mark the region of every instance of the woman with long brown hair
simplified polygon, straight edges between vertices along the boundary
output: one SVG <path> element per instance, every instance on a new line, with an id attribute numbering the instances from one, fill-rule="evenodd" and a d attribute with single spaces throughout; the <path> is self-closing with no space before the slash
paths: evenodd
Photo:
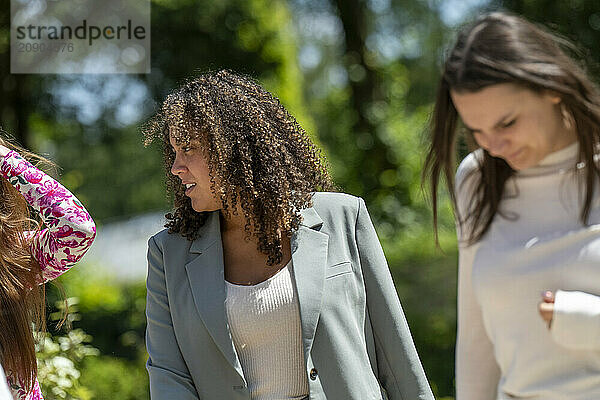
<path id="1" fill-rule="evenodd" d="M 83 206 L 69 191 L 52 178 L 31 164 L 27 159 L 40 161 L 42 158 L 26 151 L 0 137 L 0 236 L 0 361 L 16 400 L 40 400 L 42 396 L 37 379 L 37 366 L 34 343 L 34 333 L 45 330 L 45 308 L 44 283 L 57 277 L 78 262 L 93 242 L 96 232 L 94 222 Z M 34 210 L 41 223 L 32 218 L 29 208 Z"/>
<path id="2" fill-rule="evenodd" d="M 431 148 L 426 161 L 436 213 L 439 177 L 445 178 L 455 208 L 459 243 L 458 325 L 456 355 L 456 400 L 557 399 L 600 399 L 600 226 L 599 169 L 597 156 L 600 143 L 600 95 L 597 88 L 569 53 L 573 47 L 568 42 L 521 18 L 503 13 L 492 13 L 481 17 L 462 31 L 446 60 L 434 110 Z M 465 131 L 465 141 L 477 148 L 463 160 L 454 179 L 457 134 Z"/>

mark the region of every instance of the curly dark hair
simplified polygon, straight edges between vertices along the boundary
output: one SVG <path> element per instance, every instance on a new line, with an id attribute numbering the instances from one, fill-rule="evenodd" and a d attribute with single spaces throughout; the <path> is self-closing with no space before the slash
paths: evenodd
<path id="1" fill-rule="evenodd" d="M 226 70 L 203 74 L 187 82 L 167 96 L 158 112 L 143 128 L 146 146 L 158 137 L 162 138 L 164 162 L 168 192 L 173 198 L 174 211 L 166 215 L 169 233 L 178 233 L 190 240 L 197 238 L 199 229 L 206 221 L 209 212 L 195 212 L 180 180 L 169 171 L 176 157 L 170 143 L 170 137 L 185 150 L 192 141 L 198 141 L 207 161 L 211 180 L 211 190 L 216 199 L 220 199 L 223 216 L 237 215 L 237 205 L 241 205 L 246 221 L 245 228 L 246 238 L 258 237 L 258 250 L 268 256 L 268 265 L 279 264 L 283 256 L 281 240 L 284 234 L 289 237 L 298 228 L 301 221 L 300 210 L 312 206 L 312 193 L 316 191 L 337 191 L 327 170 L 326 160 L 294 117 L 290 115 L 277 98 L 263 88 L 254 79 Z"/>

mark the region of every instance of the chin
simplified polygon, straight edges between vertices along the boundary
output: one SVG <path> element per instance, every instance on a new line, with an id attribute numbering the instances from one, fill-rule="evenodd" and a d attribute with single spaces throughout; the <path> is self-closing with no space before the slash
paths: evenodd
<path id="1" fill-rule="evenodd" d="M 214 211 L 205 207 L 201 207 L 192 205 L 192 209 L 198 213 L 205 212 Z"/>
<path id="2" fill-rule="evenodd" d="M 536 167 L 537 163 L 525 162 L 523 162 L 511 163 L 507 161 L 507 162 L 512 169 L 516 171 L 519 171 L 534 167 L 535 165 Z"/>
<path id="3" fill-rule="evenodd" d="M 518 171 L 530 168 L 535 166 L 542 160 L 533 159 L 528 155 L 530 154 L 526 154 L 516 159 L 511 161 L 504 159 L 507 163 L 513 170 Z"/>
<path id="4" fill-rule="evenodd" d="M 195 201 L 192 198 L 191 205 L 193 210 L 200 213 L 201 212 L 210 212 L 219 210 L 220 208 L 214 205 L 210 204 L 202 203 Z"/>
<path id="5" fill-rule="evenodd" d="M 521 163 L 512 163 L 507 161 L 508 164 L 513 170 L 518 171 L 528 168 L 528 166 Z"/>
<path id="6" fill-rule="evenodd" d="M 505 160 L 507 163 L 513 170 L 518 171 L 524 168 L 522 166 L 520 163 L 513 163 L 507 160 Z"/>

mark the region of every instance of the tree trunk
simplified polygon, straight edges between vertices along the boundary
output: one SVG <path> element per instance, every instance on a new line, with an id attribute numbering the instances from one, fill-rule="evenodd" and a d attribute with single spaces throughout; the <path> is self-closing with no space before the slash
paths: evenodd
<path id="1" fill-rule="evenodd" d="M 366 47 L 368 11 L 366 1 L 360 0 L 336 0 L 335 2 L 344 30 L 346 50 L 346 63 L 352 96 L 352 106 L 356 114 L 357 118 L 349 137 L 357 139 L 363 149 L 360 164 L 363 172 L 360 176 L 361 183 L 363 188 L 363 194 L 368 194 L 379 187 L 379 174 L 386 169 L 395 168 L 395 165 L 389 162 L 386 157 L 388 146 L 377 136 L 377 127 L 368 119 L 367 112 L 374 101 L 384 100 L 379 77 L 377 71 L 366 63 Z"/>

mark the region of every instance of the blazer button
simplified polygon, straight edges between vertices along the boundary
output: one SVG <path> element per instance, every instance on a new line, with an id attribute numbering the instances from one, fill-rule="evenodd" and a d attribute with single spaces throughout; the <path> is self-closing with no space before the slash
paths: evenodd
<path id="1" fill-rule="evenodd" d="M 312 381 L 316 380 L 318 375 L 318 372 L 316 368 L 312 368 L 310 371 L 309 376 Z"/>

